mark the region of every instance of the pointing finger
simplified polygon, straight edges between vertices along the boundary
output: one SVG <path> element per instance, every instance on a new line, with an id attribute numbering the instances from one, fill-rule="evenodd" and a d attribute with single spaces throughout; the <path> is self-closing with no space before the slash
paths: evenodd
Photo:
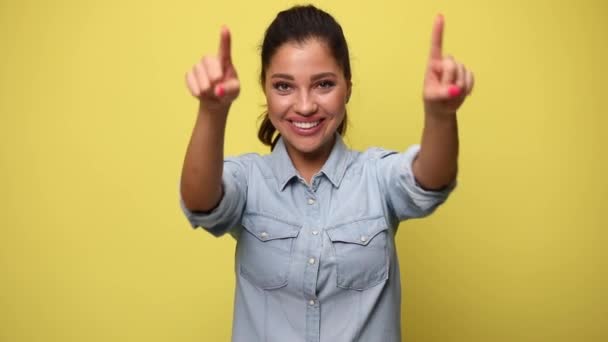
<path id="1" fill-rule="evenodd" d="M 442 58 L 442 47 L 444 24 L 444 19 L 442 15 L 438 15 L 435 20 L 433 28 L 431 41 L 430 60 L 437 60 Z"/>
<path id="2" fill-rule="evenodd" d="M 220 43 L 218 56 L 223 69 L 231 64 L 231 37 L 229 29 L 225 25 L 221 30 L 220 39 Z"/>

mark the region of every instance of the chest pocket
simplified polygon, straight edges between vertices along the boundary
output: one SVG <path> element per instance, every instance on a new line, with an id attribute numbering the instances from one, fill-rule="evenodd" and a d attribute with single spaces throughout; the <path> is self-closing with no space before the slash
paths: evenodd
<path id="1" fill-rule="evenodd" d="M 281 287 L 287 284 L 292 255 L 293 244 L 300 231 L 301 226 L 285 222 L 269 216 L 257 214 L 245 214 L 242 223 L 244 230 L 239 237 L 238 246 L 238 254 L 240 274 L 256 286 L 263 289 L 272 289 Z"/>
<path id="2" fill-rule="evenodd" d="M 337 286 L 344 288 L 358 290 L 364 290 L 386 281 L 389 273 L 389 254 L 387 241 L 388 237 L 388 227 L 383 217 L 371 219 L 367 219 L 328 228 L 326 231 L 332 243 L 337 265 Z"/>

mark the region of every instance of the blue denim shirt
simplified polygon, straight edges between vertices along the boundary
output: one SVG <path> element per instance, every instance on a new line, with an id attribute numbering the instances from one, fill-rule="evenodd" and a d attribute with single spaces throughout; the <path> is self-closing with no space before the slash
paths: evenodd
<path id="1" fill-rule="evenodd" d="M 400 309 L 401 295 L 400 276 L 394 238 L 400 221 L 429 214 L 444 201 L 454 185 L 441 192 L 426 191 L 418 186 L 414 179 L 411 164 L 419 149 L 417 145 L 402 153 L 373 148 L 363 152 L 349 150 L 338 135 L 329 158 L 321 170 L 313 177 L 310 186 L 296 171 L 281 139 L 270 155 L 248 154 L 225 160 L 223 176 L 224 195 L 217 208 L 205 214 L 191 212 L 182 204 L 182 208 L 193 227 L 202 227 L 218 237 L 228 232 L 237 239 L 236 256 L 236 288 L 232 342 L 273 342 L 400 341 Z"/>

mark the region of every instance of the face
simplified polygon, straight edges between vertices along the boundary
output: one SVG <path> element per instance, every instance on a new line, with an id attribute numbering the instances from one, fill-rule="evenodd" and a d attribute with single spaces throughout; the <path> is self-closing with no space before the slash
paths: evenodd
<path id="1" fill-rule="evenodd" d="M 350 90 L 350 82 L 345 79 L 343 71 L 334 58 L 324 42 L 314 39 L 310 39 L 302 43 L 290 42 L 284 44 L 279 48 L 271 59 L 266 72 L 264 88 L 267 101 L 269 119 L 281 135 L 292 158 L 323 156 L 328 157 L 334 142 L 334 134 L 344 119 L 346 106 Z"/>

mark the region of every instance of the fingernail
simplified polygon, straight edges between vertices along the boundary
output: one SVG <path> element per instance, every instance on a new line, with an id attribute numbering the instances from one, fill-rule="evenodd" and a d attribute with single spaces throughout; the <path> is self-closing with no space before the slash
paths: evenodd
<path id="1" fill-rule="evenodd" d="M 450 97 L 458 97 L 461 93 L 461 89 L 457 86 L 450 86 L 448 89 L 448 93 Z"/>
<path id="2" fill-rule="evenodd" d="M 216 96 L 220 97 L 224 96 L 225 92 L 224 87 L 220 85 L 218 85 L 215 90 L 215 92 Z"/>

